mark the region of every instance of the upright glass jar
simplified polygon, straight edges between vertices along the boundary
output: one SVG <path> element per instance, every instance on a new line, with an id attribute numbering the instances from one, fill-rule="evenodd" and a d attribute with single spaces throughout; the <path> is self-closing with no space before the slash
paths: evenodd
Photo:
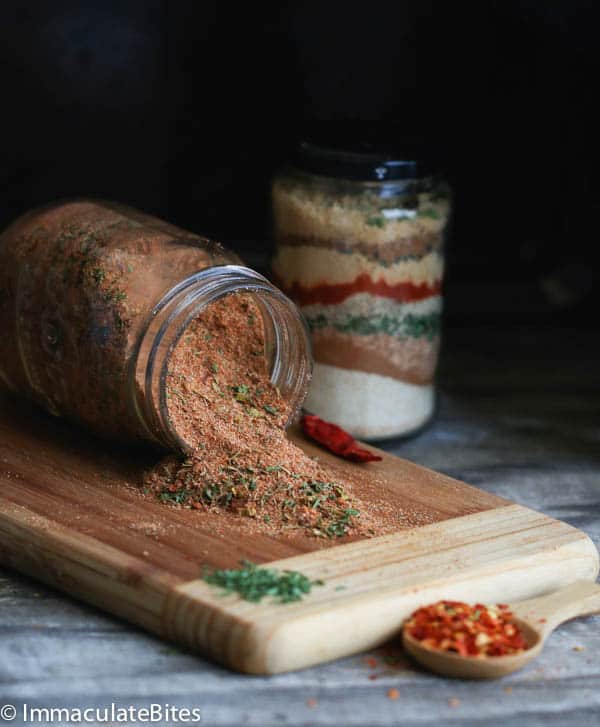
<path id="1" fill-rule="evenodd" d="M 276 249 L 272 265 L 275 282 L 298 304 L 311 330 L 315 369 L 305 408 L 344 427 L 356 437 L 378 439 L 413 433 L 427 423 L 435 409 L 434 375 L 438 356 L 442 302 L 443 240 L 450 207 L 448 186 L 421 162 L 376 151 L 371 145 L 353 149 L 324 147 L 302 143 L 291 165 L 276 176 L 272 190 L 274 229 Z"/>
<path id="2" fill-rule="evenodd" d="M 166 378 L 171 353 L 187 327 L 206 305 L 225 295 L 241 291 L 251 294 L 263 317 L 265 336 L 265 354 L 273 382 L 297 411 L 305 397 L 312 368 L 309 340 L 305 325 L 294 304 L 262 276 L 242 265 L 237 257 L 221 245 L 124 206 L 102 201 L 78 200 L 49 206 L 29 213 L 17 220 L 0 237 L 0 327 L 2 334 L 0 361 L 0 383 L 38 402 L 54 414 L 81 422 L 97 433 L 111 437 L 145 439 L 169 448 L 189 448 L 174 428 L 167 411 Z"/>

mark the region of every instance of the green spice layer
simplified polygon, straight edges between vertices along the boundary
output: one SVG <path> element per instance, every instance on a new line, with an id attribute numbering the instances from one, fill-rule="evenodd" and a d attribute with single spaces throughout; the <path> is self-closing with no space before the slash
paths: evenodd
<path id="1" fill-rule="evenodd" d="M 425 338 L 432 341 L 440 333 L 441 315 L 438 311 L 422 315 L 410 313 L 400 317 L 388 314 L 362 315 L 348 315 L 343 317 L 329 318 L 323 313 L 312 316 L 306 316 L 307 322 L 311 330 L 319 330 L 325 328 L 333 328 L 338 332 L 359 335 L 366 335 L 383 334 L 398 338 Z"/>

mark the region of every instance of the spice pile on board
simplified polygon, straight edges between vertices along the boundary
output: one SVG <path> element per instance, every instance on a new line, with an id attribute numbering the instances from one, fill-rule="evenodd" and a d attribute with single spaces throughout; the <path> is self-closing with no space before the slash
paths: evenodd
<path id="1" fill-rule="evenodd" d="M 465 603 L 445 600 L 417 609 L 405 623 L 404 628 L 409 635 L 424 645 L 437 650 L 455 652 L 462 656 L 477 657 L 494 657 L 520 653 L 529 647 L 519 628 L 512 620 L 512 614 L 507 605 L 487 606 L 480 604 L 472 606 Z"/>
<path id="2" fill-rule="evenodd" d="M 264 332 L 261 314 L 249 295 L 238 293 L 221 299 L 209 305 L 188 328 L 172 354 L 167 383 L 168 412 L 175 430 L 192 447 L 185 459 L 172 454 L 145 475 L 144 485 L 163 502 L 196 510 L 218 512 L 250 519 L 258 530 L 273 532 L 299 529 L 317 538 L 335 538 L 351 535 L 366 537 L 396 530 L 399 524 L 379 518 L 376 509 L 369 510 L 352 491 L 352 483 L 341 480 L 303 452 L 286 438 L 284 429 L 292 413 L 286 401 L 271 383 L 264 353 Z"/>

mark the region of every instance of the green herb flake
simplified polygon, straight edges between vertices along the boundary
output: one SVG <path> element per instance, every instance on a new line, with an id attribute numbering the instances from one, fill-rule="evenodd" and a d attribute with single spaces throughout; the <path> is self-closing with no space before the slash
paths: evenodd
<path id="1" fill-rule="evenodd" d="M 426 208 L 418 210 L 418 216 L 435 220 L 441 219 L 441 215 L 439 211 L 432 207 Z"/>
<path id="2" fill-rule="evenodd" d="M 169 502 L 175 504 L 184 504 L 192 494 L 192 492 L 187 490 L 178 490 L 174 492 L 164 489 L 158 496 L 161 502 Z"/>
<path id="3" fill-rule="evenodd" d="M 366 220 L 366 224 L 369 226 L 374 226 L 379 228 L 383 228 L 385 226 L 386 222 L 385 218 L 381 216 L 377 216 L 369 216 Z"/>
<path id="4" fill-rule="evenodd" d="M 94 281 L 98 286 L 104 281 L 105 277 L 105 272 L 101 268 L 97 267 L 91 270 L 91 274 Z"/>
<path id="5" fill-rule="evenodd" d="M 263 408 L 266 412 L 272 415 L 276 415 L 280 412 L 278 412 L 277 408 L 274 407 L 270 405 L 264 405 Z"/>
<path id="6" fill-rule="evenodd" d="M 264 597 L 271 596 L 276 603 L 284 604 L 298 601 L 311 591 L 312 587 L 323 585 L 323 581 L 317 580 L 313 581 L 300 572 L 288 570 L 280 572 L 272 569 L 262 568 L 251 562 L 243 560 L 241 568 L 237 569 L 214 570 L 203 575 L 203 580 L 209 584 L 224 589 L 225 594 L 236 593 L 244 600 L 252 602 L 260 602 Z"/>
<path id="7" fill-rule="evenodd" d="M 249 386 L 244 384 L 233 386 L 229 386 L 233 393 L 235 400 L 242 402 L 247 401 L 250 397 L 250 393 Z"/>
<path id="8" fill-rule="evenodd" d="M 328 537 L 342 537 L 347 534 L 351 518 L 360 516 L 360 511 L 353 508 L 346 508 L 338 519 L 328 525 L 325 531 Z"/>

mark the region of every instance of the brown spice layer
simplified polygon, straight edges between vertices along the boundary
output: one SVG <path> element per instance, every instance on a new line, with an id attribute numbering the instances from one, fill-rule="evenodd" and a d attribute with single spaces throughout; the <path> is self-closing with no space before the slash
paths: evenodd
<path id="1" fill-rule="evenodd" d="M 400 512 L 395 515 L 383 501 L 369 506 L 361 500 L 350 481 L 341 480 L 305 454 L 287 439 L 284 428 L 290 413 L 288 405 L 270 381 L 264 354 L 264 331 L 260 313 L 248 295 L 236 293 L 208 306 L 186 331 L 172 355 L 167 382 L 168 411 L 174 428 L 194 448 L 185 459 L 170 455 L 145 476 L 145 484 L 162 502 L 206 512 L 220 513 L 222 517 L 242 517 L 249 529 L 280 535 L 283 531 L 298 530 L 321 538 L 367 537 L 397 530 L 401 520 Z"/>
<path id="2" fill-rule="evenodd" d="M 441 232 L 445 226 L 449 210 L 448 199 L 434 198 L 426 192 L 410 200 L 410 206 L 417 202 L 418 217 L 414 219 L 385 219 L 381 198 L 364 188 L 359 195 L 341 193 L 327 185 L 321 189 L 309 188 L 303 183 L 298 184 L 277 180 L 273 186 L 273 215 L 276 240 L 280 238 L 281 233 L 287 234 L 292 233 L 304 238 L 307 234 L 322 238 L 339 239 L 354 243 L 369 243 L 377 245 L 386 245 L 400 239 L 431 232 Z M 404 208 L 409 200 L 403 193 L 394 200 L 387 198 L 385 208 Z"/>
<path id="3" fill-rule="evenodd" d="M 405 257 L 420 258 L 432 252 L 441 250 L 443 246 L 443 237 L 441 232 L 423 232 L 418 235 L 400 239 L 383 244 L 360 241 L 348 242 L 343 240 L 320 237 L 310 233 L 305 234 L 297 234 L 287 233 L 282 228 L 278 233 L 278 245 L 299 246 L 311 246 L 329 249 L 344 253 L 358 253 L 374 261 L 379 262 L 384 265 L 390 265 Z"/>
<path id="4" fill-rule="evenodd" d="M 359 336 L 341 333 L 329 327 L 312 332 L 313 354 L 317 362 L 351 370 L 357 370 L 389 377 L 412 384 L 423 385 L 431 384 L 434 376 L 439 346 L 439 338 L 432 341 L 422 338 L 407 338 L 400 340 L 384 334 L 378 334 L 367 336 Z"/>

